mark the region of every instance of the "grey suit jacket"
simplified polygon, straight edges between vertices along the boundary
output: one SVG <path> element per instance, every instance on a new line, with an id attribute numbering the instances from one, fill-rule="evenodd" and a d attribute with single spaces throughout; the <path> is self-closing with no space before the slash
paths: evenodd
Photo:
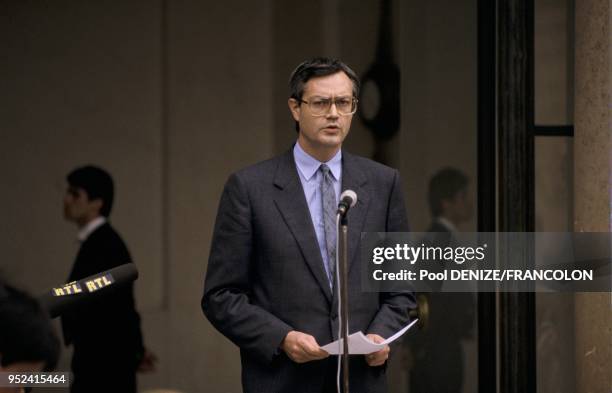
<path id="1" fill-rule="evenodd" d="M 329 360 L 307 362 L 303 364 L 294 363 L 279 348 L 288 331 L 295 330 L 313 335 L 319 344 L 323 345 L 335 340 L 338 332 L 337 291 L 332 292 L 327 280 L 312 221 L 291 150 L 281 156 L 256 164 L 231 175 L 222 194 L 213 236 L 202 302 L 203 311 L 214 326 L 240 348 L 242 365 L 242 384 L 245 392 L 320 392 L 330 367 Z M 357 193 L 359 202 L 349 211 L 349 332 L 360 331 L 388 337 L 409 322 L 408 310 L 415 307 L 414 293 L 367 293 L 361 291 L 359 249 L 361 232 L 396 232 L 409 230 L 397 171 L 367 159 L 343 152 L 342 190 L 351 189 Z M 350 356 L 350 392 L 386 392 L 385 367 L 369 367 L 362 356 Z"/>

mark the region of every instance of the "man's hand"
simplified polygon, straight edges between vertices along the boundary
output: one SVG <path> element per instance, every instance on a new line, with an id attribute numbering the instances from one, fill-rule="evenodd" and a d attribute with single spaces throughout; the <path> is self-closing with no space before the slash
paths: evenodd
<path id="1" fill-rule="evenodd" d="M 365 359 L 369 366 L 379 366 L 383 365 L 388 358 L 390 352 L 390 348 L 387 344 L 383 349 L 373 353 L 365 355 Z M 376 343 L 382 343 L 385 339 L 380 336 L 376 334 L 366 334 L 367 338 Z"/>
<path id="2" fill-rule="evenodd" d="M 281 345 L 282 350 L 287 354 L 290 359 L 297 363 L 304 363 L 310 361 L 323 359 L 329 356 L 327 352 L 321 349 L 313 336 L 297 331 L 291 331 L 286 336 Z"/>

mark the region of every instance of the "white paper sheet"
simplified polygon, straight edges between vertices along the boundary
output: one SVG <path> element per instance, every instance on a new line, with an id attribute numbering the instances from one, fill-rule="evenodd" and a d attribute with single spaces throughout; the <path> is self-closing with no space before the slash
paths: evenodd
<path id="1" fill-rule="evenodd" d="M 358 354 L 369 354 L 380 350 L 401 336 L 413 326 L 419 319 L 416 319 L 399 331 L 381 343 L 378 344 L 368 339 L 361 331 L 348 335 L 349 355 Z M 338 355 L 343 353 L 343 340 L 341 339 L 320 347 L 331 355 Z"/>

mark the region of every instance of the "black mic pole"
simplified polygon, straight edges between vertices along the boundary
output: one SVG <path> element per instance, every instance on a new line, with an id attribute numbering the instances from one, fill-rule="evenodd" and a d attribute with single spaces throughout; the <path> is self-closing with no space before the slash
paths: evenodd
<path id="1" fill-rule="evenodd" d="M 343 346 L 342 360 L 343 380 L 343 393 L 349 393 L 349 357 L 348 334 L 348 235 L 348 222 L 346 212 L 340 215 L 340 231 L 339 247 L 340 289 L 341 319 L 341 326 Z"/>

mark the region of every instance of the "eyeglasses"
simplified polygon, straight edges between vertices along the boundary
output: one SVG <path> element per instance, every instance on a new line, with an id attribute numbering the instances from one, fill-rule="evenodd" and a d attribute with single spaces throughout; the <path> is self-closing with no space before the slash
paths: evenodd
<path id="1" fill-rule="evenodd" d="M 354 114 L 357 109 L 357 99 L 353 97 L 343 97 L 331 98 L 314 97 L 310 101 L 300 100 L 299 101 L 308 105 L 313 116 L 324 116 L 328 114 L 331 108 L 331 105 L 334 104 L 339 115 L 346 116 Z"/>

